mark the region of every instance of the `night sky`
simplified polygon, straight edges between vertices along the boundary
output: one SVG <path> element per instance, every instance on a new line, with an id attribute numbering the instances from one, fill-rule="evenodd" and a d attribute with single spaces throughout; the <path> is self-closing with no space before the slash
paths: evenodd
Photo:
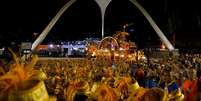
<path id="1" fill-rule="evenodd" d="M 53 17 L 58 11 L 68 0 L 2 0 L 0 4 L 1 18 L 0 46 L 6 45 L 10 45 L 12 41 L 19 43 L 23 41 L 34 41 L 34 37 L 33 33 L 41 33 L 42 31 Z M 173 35 L 176 34 L 176 46 L 179 47 L 201 47 L 201 8 L 199 5 L 198 0 L 138 0 L 144 7 L 153 18 L 161 29 L 170 40 L 172 40 Z M 70 7 L 63 15 L 56 24 L 51 31 L 44 41 L 46 43 L 52 41 L 54 42 L 64 40 L 82 40 L 87 37 L 96 37 L 101 38 L 101 17 L 100 10 L 97 4 L 92 0 L 77 0 L 77 2 Z M 135 41 L 140 45 L 142 45 L 145 43 L 159 43 L 160 41 L 158 37 L 147 21 L 139 11 L 139 10 L 134 7 L 132 3 L 127 0 L 113 0 L 108 7 L 106 12 L 105 27 L 105 35 L 112 35 L 117 31 L 122 30 L 122 26 L 126 24 L 130 25 L 127 29 L 131 37 L 129 37 L 130 40 Z"/>

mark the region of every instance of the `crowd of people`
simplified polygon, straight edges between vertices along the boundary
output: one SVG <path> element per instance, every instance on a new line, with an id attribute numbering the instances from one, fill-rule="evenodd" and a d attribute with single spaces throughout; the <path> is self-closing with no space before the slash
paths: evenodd
<path id="1" fill-rule="evenodd" d="M 132 94 L 141 95 L 141 100 L 135 100 L 138 101 L 145 101 L 147 95 L 152 97 L 146 101 L 154 101 L 164 99 L 167 93 L 167 98 L 171 99 L 171 101 L 201 101 L 201 54 L 181 54 L 177 57 L 170 57 L 166 59 L 158 59 L 152 58 L 152 59 L 134 62 L 123 60 L 114 60 L 112 61 L 108 58 L 104 57 L 98 58 L 99 57 L 88 59 L 90 58 L 81 58 L 57 60 L 39 60 L 35 66 L 35 68 L 44 71 L 48 78 L 45 81 L 46 86 L 49 94 L 57 96 L 58 101 L 72 101 L 78 99 L 78 101 L 81 99 L 86 99 L 90 101 L 96 100 L 101 101 L 99 98 L 105 98 L 105 95 L 100 92 L 110 93 L 108 98 L 114 99 L 122 101 L 122 100 L 133 101 L 131 99 L 137 97 Z M 2 74 L 1 71 L 6 72 L 8 68 L 3 68 L 6 63 L 0 62 L 0 75 Z M 133 91 L 136 91 L 136 83 L 143 89 L 140 94 Z M 155 96 L 154 93 L 156 94 L 158 93 L 162 94 L 162 98 Z M 109 90 L 104 90 L 107 88 Z M 103 90 L 101 91 L 97 89 Z M 131 86 L 135 85 L 134 87 Z"/>
<path id="2" fill-rule="evenodd" d="M 138 61 L 138 63 L 133 63 L 122 61 L 111 63 L 106 59 L 97 60 L 95 59 L 88 59 L 84 58 L 80 59 L 53 60 L 42 60 L 37 63 L 36 68 L 40 68 L 47 74 L 48 78 L 46 81 L 47 89 L 50 94 L 57 95 L 58 100 L 60 101 L 64 100 L 69 101 L 69 97 L 72 96 L 77 99 L 82 98 L 81 95 L 77 98 L 75 97 L 78 95 L 69 95 L 69 90 L 71 94 L 73 91 L 68 89 L 73 89 L 81 92 L 85 91 L 85 99 L 91 98 L 94 100 L 100 97 L 93 97 L 97 94 L 90 92 L 99 92 L 93 90 L 95 84 L 106 84 L 110 88 L 115 91 L 118 91 L 117 95 L 119 96 L 118 100 L 125 100 L 130 98 L 133 91 L 128 87 L 134 83 L 134 81 L 138 83 L 140 87 L 144 88 L 142 92 L 146 89 L 151 89 L 160 88 L 163 92 L 163 93 L 167 92 L 167 97 L 173 101 L 177 100 L 181 101 L 183 96 L 183 100 L 188 101 L 200 101 L 201 81 L 201 54 L 182 54 L 176 58 L 169 58 L 165 60 L 154 59 L 150 59 L 149 63 L 141 61 Z M 83 85 L 83 84 L 87 85 L 87 89 L 83 90 Z M 117 87 L 118 83 L 123 85 Z M 155 101 L 157 100 L 150 100 L 150 99 L 146 101 Z M 146 100 L 137 100 L 140 101 L 144 101 Z M 152 94 L 148 94 L 150 95 L 155 96 Z M 159 101 L 162 99 L 158 98 Z M 143 95 L 142 93 L 138 95 Z"/>

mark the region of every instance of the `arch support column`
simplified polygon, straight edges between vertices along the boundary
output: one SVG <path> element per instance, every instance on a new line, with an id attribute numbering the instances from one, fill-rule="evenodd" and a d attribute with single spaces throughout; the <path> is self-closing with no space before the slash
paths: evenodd
<path id="1" fill-rule="evenodd" d="M 102 40 L 104 37 L 104 25 L 105 15 L 106 9 L 109 4 L 111 1 L 112 0 L 95 0 L 95 1 L 99 6 L 99 7 L 101 10 L 101 18 L 102 22 L 101 20 L 102 24 L 101 22 L 102 29 L 101 27 Z"/>
<path id="2" fill-rule="evenodd" d="M 50 22 L 45 28 L 42 32 L 37 38 L 32 45 L 32 46 L 31 50 L 34 51 L 37 47 L 37 46 L 41 44 L 41 43 L 45 38 L 53 27 L 58 20 L 67 9 L 76 1 L 78 0 L 71 0 L 65 4 L 54 17 Z"/>
<path id="3" fill-rule="evenodd" d="M 154 21 L 145 9 L 135 0 L 130 0 L 140 11 L 145 17 L 148 21 L 157 34 L 161 40 L 169 50 L 169 51 L 173 51 L 174 49 L 174 47 L 173 46 L 163 33 Z"/>

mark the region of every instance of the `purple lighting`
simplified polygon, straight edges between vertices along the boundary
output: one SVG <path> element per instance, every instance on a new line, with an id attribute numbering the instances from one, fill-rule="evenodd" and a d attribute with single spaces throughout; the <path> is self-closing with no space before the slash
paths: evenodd
<path id="1" fill-rule="evenodd" d="M 49 47 L 52 48 L 53 48 L 53 44 L 50 44 Z"/>

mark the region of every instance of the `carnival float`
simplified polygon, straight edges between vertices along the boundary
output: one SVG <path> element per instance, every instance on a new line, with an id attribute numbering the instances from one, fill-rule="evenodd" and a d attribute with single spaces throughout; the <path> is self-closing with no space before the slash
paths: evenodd
<path id="1" fill-rule="evenodd" d="M 146 59 L 146 58 L 143 51 L 137 49 L 137 44 L 136 46 L 135 42 L 128 41 L 127 38 L 129 35 L 129 33 L 125 32 L 118 31 L 112 36 L 108 36 L 104 38 L 98 43 L 91 43 L 87 45 L 87 51 L 88 55 L 92 57 L 96 57 L 96 59 L 101 59 L 105 58 L 110 61 L 115 61 L 122 60 L 122 59 L 126 61 L 135 62 L 141 59 Z"/>

